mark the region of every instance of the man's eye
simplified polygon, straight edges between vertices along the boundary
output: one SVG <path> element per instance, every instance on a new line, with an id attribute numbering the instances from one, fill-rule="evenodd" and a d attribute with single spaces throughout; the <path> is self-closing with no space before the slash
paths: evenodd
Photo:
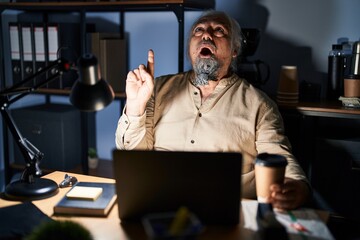
<path id="1" fill-rule="evenodd" d="M 196 27 L 194 30 L 195 35 L 196 33 L 200 33 L 204 32 L 204 29 L 201 27 Z"/>
<path id="2" fill-rule="evenodd" d="M 220 35 L 224 35 L 225 33 L 225 29 L 221 28 L 222 27 L 218 27 L 214 29 L 215 34 Z"/>

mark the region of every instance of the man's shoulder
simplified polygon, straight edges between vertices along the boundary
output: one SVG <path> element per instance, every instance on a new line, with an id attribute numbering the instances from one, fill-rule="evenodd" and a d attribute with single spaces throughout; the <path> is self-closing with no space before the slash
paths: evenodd
<path id="1" fill-rule="evenodd" d="M 172 74 L 162 75 L 158 77 L 156 77 L 155 82 L 163 82 L 175 80 L 188 78 L 187 77 L 189 73 L 190 72 L 182 72 L 180 73 L 176 73 Z"/>
<path id="2" fill-rule="evenodd" d="M 172 88 L 177 87 L 184 86 L 187 84 L 189 77 L 189 72 L 182 72 L 180 73 L 164 75 L 160 76 L 155 79 L 155 89 L 156 87 L 159 91 L 160 88 L 169 87 L 171 86 Z"/>
<path id="3" fill-rule="evenodd" d="M 243 94 L 243 98 L 247 104 L 251 104 L 253 106 L 258 104 L 259 105 L 265 105 L 272 108 L 275 104 L 273 100 L 271 99 L 267 93 L 251 84 L 245 79 L 241 78 L 240 77 L 241 81 L 238 81 L 239 86 L 238 87 L 240 90 L 241 88 L 240 93 Z"/>
<path id="4" fill-rule="evenodd" d="M 246 80 L 246 79 L 238 77 L 239 76 L 235 75 L 237 77 L 236 81 L 238 85 L 238 89 L 241 89 L 242 93 L 246 95 L 245 97 L 254 98 L 258 98 L 263 99 L 265 94 L 261 89 L 257 88 Z"/>

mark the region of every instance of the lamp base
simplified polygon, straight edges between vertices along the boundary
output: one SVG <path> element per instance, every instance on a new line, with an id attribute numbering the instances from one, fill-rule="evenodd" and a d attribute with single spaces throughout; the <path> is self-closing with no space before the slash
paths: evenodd
<path id="1" fill-rule="evenodd" d="M 19 180 L 13 182 L 6 186 L 5 193 L 5 197 L 12 200 L 17 200 L 21 201 L 28 200 L 37 200 L 47 198 L 57 194 L 58 190 L 58 185 L 53 181 L 49 179 L 41 178 L 35 178 L 33 183 L 30 183 Z"/>

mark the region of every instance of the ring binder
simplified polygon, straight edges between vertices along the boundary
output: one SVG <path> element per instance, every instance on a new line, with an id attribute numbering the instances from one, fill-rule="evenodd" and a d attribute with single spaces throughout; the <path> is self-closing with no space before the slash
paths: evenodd
<path id="1" fill-rule="evenodd" d="M 45 44 L 46 46 L 45 39 L 45 25 L 42 23 L 34 23 L 33 26 L 34 41 L 35 55 L 35 60 L 34 58 L 35 64 L 34 71 L 37 72 L 43 69 L 46 65 L 46 55 Z M 46 75 L 45 74 L 41 76 L 40 76 L 35 79 L 35 84 L 37 84 L 42 81 L 46 79 Z"/>
<path id="2" fill-rule="evenodd" d="M 34 48 L 34 43 L 31 23 L 20 23 L 22 38 L 21 36 L 22 52 L 22 58 L 21 56 L 22 62 L 22 79 L 24 79 L 30 77 L 34 72 L 34 56 L 33 52 Z M 33 86 L 33 83 L 28 82 L 30 83 L 26 84 L 29 86 Z"/>
<path id="3" fill-rule="evenodd" d="M 47 27 L 47 63 L 55 61 L 58 58 L 57 53 L 59 47 L 59 43 L 58 28 L 57 24 L 48 24 Z M 62 81 L 54 81 L 49 83 L 48 84 L 48 88 L 59 89 L 60 89 L 60 82 Z M 55 75 L 58 70 L 56 66 L 47 72 L 46 77 L 49 78 L 53 75 Z"/>
<path id="4" fill-rule="evenodd" d="M 20 49 L 19 27 L 17 23 L 9 23 L 10 41 L 11 57 L 12 71 L 12 79 L 14 85 L 22 80 L 22 70 L 21 66 Z"/>
<path id="5" fill-rule="evenodd" d="M 61 57 L 66 59 L 70 62 L 75 62 L 80 55 L 80 25 L 76 23 L 49 23 L 47 26 L 47 37 L 48 51 L 47 55 L 48 57 L 48 61 L 51 62 Z M 72 87 L 73 83 L 77 80 L 78 76 L 76 71 L 71 70 L 61 76 L 61 81 L 57 81 L 51 82 L 48 85 L 49 88 L 58 89 L 67 89 Z M 48 72 L 48 76 L 53 75 L 59 69 L 53 68 Z"/>

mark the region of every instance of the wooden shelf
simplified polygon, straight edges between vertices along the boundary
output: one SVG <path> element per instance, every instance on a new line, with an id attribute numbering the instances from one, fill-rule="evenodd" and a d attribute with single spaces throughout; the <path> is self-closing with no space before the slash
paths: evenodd
<path id="1" fill-rule="evenodd" d="M 129 0 L 127 1 L 105 2 L 43 2 L 39 3 L 31 2 L 2 3 L 0 3 L 0 9 L 25 10 L 41 11 L 45 10 L 50 11 L 59 11 L 80 10 L 78 9 L 89 11 L 112 11 L 116 10 L 131 11 L 131 10 L 140 11 L 168 10 L 174 6 L 180 6 L 186 10 L 198 9 L 215 8 L 215 0 L 169 0 L 165 1 L 159 0 Z"/>
<path id="2" fill-rule="evenodd" d="M 71 90 L 57 89 L 50 89 L 43 88 L 39 89 L 32 93 L 46 94 L 57 95 L 63 96 L 67 96 L 70 95 Z M 118 99 L 122 99 L 126 97 L 126 94 L 124 93 L 115 93 L 115 98 Z"/>
<path id="3" fill-rule="evenodd" d="M 294 104 L 278 104 L 280 110 L 290 110 L 297 111 L 307 116 L 331 117 L 351 118 L 356 119 L 360 119 L 360 109 L 344 107 L 340 101 L 321 101 L 319 102 L 301 102 Z"/>

